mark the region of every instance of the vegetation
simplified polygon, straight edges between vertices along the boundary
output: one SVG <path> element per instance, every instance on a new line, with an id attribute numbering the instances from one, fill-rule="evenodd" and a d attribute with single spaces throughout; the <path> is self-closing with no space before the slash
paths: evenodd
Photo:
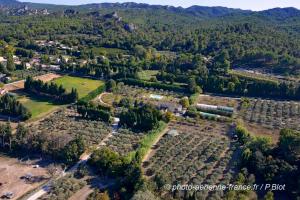
<path id="1" fill-rule="evenodd" d="M 158 126 L 158 124 L 162 117 L 160 112 L 156 109 L 150 105 L 143 105 L 139 106 L 130 108 L 126 111 L 122 112 L 120 116 L 120 125 L 134 130 L 143 132 L 144 131 L 148 131 L 153 129 Z"/>
<path id="2" fill-rule="evenodd" d="M 104 147 L 104 148 L 94 151 L 89 162 L 90 165 L 94 167 L 101 176 L 106 176 L 113 177 L 117 179 L 117 188 L 115 189 L 120 197 L 124 199 L 129 199 L 137 188 L 141 186 L 138 185 L 142 184 L 141 171 L 139 164 L 134 160 L 129 162 L 126 158 L 121 156 L 117 153 L 113 151 L 108 148 Z"/>
<path id="3" fill-rule="evenodd" d="M 18 101 L 26 108 L 30 111 L 31 115 L 32 114 L 30 119 L 35 119 L 40 117 L 44 115 L 44 114 L 48 114 L 49 112 L 53 111 L 58 108 L 58 105 L 53 102 L 49 102 L 49 100 L 44 99 L 33 96 L 25 95 L 27 96 L 23 96 L 17 97 Z"/>
<path id="4" fill-rule="evenodd" d="M 63 77 L 53 80 L 54 83 L 60 86 L 62 85 L 66 90 L 67 92 L 71 92 L 73 88 L 77 90 L 78 94 L 78 98 L 80 99 L 87 96 L 88 95 L 90 95 L 94 96 L 94 94 L 92 95 L 92 92 L 96 90 L 100 90 L 97 93 L 102 90 L 100 86 L 104 85 L 103 84 L 103 82 L 98 80 L 94 80 L 86 78 L 77 77 L 69 76 L 63 76 Z"/>
<path id="5" fill-rule="evenodd" d="M 96 106 L 92 104 L 80 104 L 78 105 L 77 106 L 77 112 L 84 118 L 90 119 L 93 120 L 101 120 L 105 122 L 109 122 L 110 118 L 110 112 L 107 110 L 103 110 L 103 107 L 99 106 Z"/>
<path id="6" fill-rule="evenodd" d="M 46 113 L 56 107 L 55 103 L 69 104 L 79 100 L 75 107 L 56 112 L 28 126 L 18 125 L 15 135 L 10 124 L 0 125 L 1 150 L 48 155 L 69 165 L 74 164 L 85 150 L 99 144 L 112 131 L 108 123 L 112 117 L 120 117 L 121 129 L 113 130 L 114 135 L 105 142 L 110 148 L 101 148 L 94 152 L 89 162 L 100 174 L 117 180 L 112 192 L 104 193 L 96 191 L 90 198 L 108 199 L 110 194 L 115 199 L 155 199 L 156 193 L 166 199 L 242 199 L 254 194 L 245 191 L 224 193 L 217 191 L 163 191 L 163 184 L 221 184 L 286 183 L 288 189 L 280 194 L 286 199 L 296 199 L 299 195 L 299 170 L 299 119 L 300 107 L 296 101 L 300 100 L 300 85 L 298 80 L 300 73 L 300 11 L 292 8 L 279 8 L 257 12 L 233 9 L 200 7 L 180 8 L 131 3 L 121 4 L 82 5 L 76 7 L 21 3 L 13 0 L 0 1 L 0 55 L 3 59 L 0 64 L 1 82 L 5 83 L 26 78 L 25 91 L 30 95 L 19 99 L 6 95 L 0 98 L 0 114 L 24 120 Z M 278 144 L 271 144 L 267 138 L 255 138 L 239 124 L 236 128 L 237 141 L 227 135 L 230 126 L 225 122 L 198 120 L 199 114 L 195 106 L 201 92 L 216 93 L 217 104 L 232 104 L 218 95 L 242 96 L 239 108 L 236 104 L 238 100 L 234 100 L 232 107 L 238 107 L 239 117 L 249 124 L 281 132 Z M 67 199 L 81 187 L 72 179 L 58 181 L 46 199 Z M 30 78 L 45 71 L 54 71 L 64 74 L 71 74 L 47 83 Z M 165 126 L 160 120 L 165 120 L 174 134 L 166 133 L 152 150 L 151 147 Z M 176 108 L 181 105 L 187 110 L 185 121 L 175 121 L 178 113 L 168 107 Z M 278 192 L 258 192 L 258 198 L 271 199 L 281 197 Z M 262 72 L 262 77 L 239 73 L 235 69 Z M 143 163 L 142 171 L 140 167 L 142 159 L 151 148 L 152 152 L 148 161 Z M 149 185 L 141 178 L 144 171 L 150 181 Z M 111 92 L 102 99 L 97 98 L 103 91 Z M 3 86 L 15 90 L 16 84 Z M 162 115 L 157 109 L 166 110 Z"/>
<path id="7" fill-rule="evenodd" d="M 127 154 L 136 150 L 140 147 L 140 143 L 142 139 L 145 135 L 144 133 L 136 133 L 130 130 L 121 128 L 119 129 L 118 130 L 118 134 L 114 135 L 113 136 L 110 140 L 106 142 L 106 144 L 109 148 L 115 152 L 116 152 L 123 156 L 126 156 Z"/>
<path id="8" fill-rule="evenodd" d="M 241 103 L 240 110 L 240 116 L 247 122 L 259 124 L 264 127 L 271 129 L 291 128 L 296 130 L 300 130 L 299 121 L 300 109 L 300 105 L 298 102 L 280 101 L 273 100 L 255 99 L 243 99 Z"/>
<path id="9" fill-rule="evenodd" d="M 250 133 L 240 125 L 236 129 L 239 141 L 242 145 L 242 167 L 246 167 L 249 172 L 254 174 L 256 178 L 256 182 L 260 183 L 264 183 L 271 182 L 275 184 L 286 184 L 287 189 L 284 193 L 290 197 L 287 198 L 294 198 L 300 195 L 298 189 L 299 183 L 293 180 L 299 180 L 299 169 L 298 165 L 300 152 L 299 151 L 300 140 L 300 136 L 299 132 L 287 129 L 281 130 L 279 142 L 276 146 L 272 146 L 270 142 L 267 138 L 256 137 L 252 137 Z M 280 191 L 273 191 L 274 193 L 278 193 Z"/>
<path id="10" fill-rule="evenodd" d="M 76 179 L 76 178 L 68 176 L 69 177 L 66 177 L 56 180 L 53 185 L 55 187 L 51 188 L 50 193 L 46 195 L 43 199 L 52 200 L 67 199 L 71 197 L 74 193 L 82 188 L 87 184 L 85 181 Z"/>
<path id="11" fill-rule="evenodd" d="M 227 125 L 214 122 L 200 121 L 201 124 L 181 121 L 173 122 L 169 125 L 170 130 L 176 130 L 179 135 L 171 135 L 167 134 L 159 141 L 155 150 L 155 154 L 148 160 L 143 163 L 144 170 L 146 175 L 153 180 L 156 185 L 156 192 L 164 193 L 168 192 L 168 195 L 164 198 L 171 198 L 180 199 L 192 197 L 200 198 L 208 198 L 212 197 L 221 198 L 225 195 L 217 191 L 211 192 L 207 191 L 166 191 L 163 186 L 166 184 L 182 184 L 180 185 L 189 184 L 199 185 L 202 184 L 229 184 L 235 172 L 232 157 L 236 154 L 234 146 L 226 135 L 224 135 L 228 129 Z"/>
<path id="12" fill-rule="evenodd" d="M 16 151 L 26 152 L 30 153 L 33 152 L 37 152 L 45 155 L 49 155 L 56 159 L 64 162 L 67 164 L 72 164 L 79 158 L 85 149 L 94 145 L 98 145 L 103 138 L 111 131 L 107 125 L 101 122 L 78 118 L 78 113 L 73 109 L 68 109 L 55 112 L 48 117 L 40 121 L 39 123 L 30 125 L 27 129 L 27 133 L 16 147 Z"/>
<path id="13" fill-rule="evenodd" d="M 0 98 L 0 112 L 2 115 L 6 115 L 10 117 L 22 119 L 20 120 L 26 120 L 30 118 L 32 114 L 31 113 L 25 106 L 18 101 L 17 101 L 15 97 L 8 94 L 6 94 Z"/>
<path id="14" fill-rule="evenodd" d="M 32 94 L 44 97 L 53 98 L 55 102 L 66 103 L 71 103 L 75 102 L 78 98 L 78 94 L 76 89 L 73 88 L 70 93 L 67 93 L 65 88 L 61 85 L 59 86 L 55 84 L 52 81 L 50 84 L 46 83 L 44 83 L 40 80 L 35 80 L 31 77 L 28 77 L 25 82 L 25 86 L 24 87 L 25 91 L 31 94 Z"/>

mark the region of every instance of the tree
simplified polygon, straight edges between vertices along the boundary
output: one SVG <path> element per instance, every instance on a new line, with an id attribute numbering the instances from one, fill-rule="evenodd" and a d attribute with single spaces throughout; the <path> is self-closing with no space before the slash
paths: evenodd
<path id="1" fill-rule="evenodd" d="M 52 178 L 56 175 L 59 170 L 61 170 L 61 169 L 59 165 L 51 164 L 47 167 L 47 171 L 51 178 Z"/>
<path id="2" fill-rule="evenodd" d="M 229 54 L 227 50 L 223 49 L 214 59 L 214 62 L 213 71 L 217 73 L 217 74 L 221 74 L 223 73 L 227 74 L 230 68 Z"/>
<path id="3" fill-rule="evenodd" d="M 130 199 L 133 200 L 158 200 L 158 199 L 153 193 L 148 190 L 144 191 L 143 190 L 139 190 L 138 192 L 134 194 L 134 196 Z"/>
<path id="4" fill-rule="evenodd" d="M 5 125 L 4 129 L 5 131 L 5 137 L 7 137 L 9 142 L 9 148 L 11 151 L 13 137 L 12 130 L 12 126 L 11 128 L 10 122 L 7 122 Z"/>
<path id="5" fill-rule="evenodd" d="M 185 108 L 188 108 L 190 106 L 188 97 L 184 97 L 180 100 L 180 104 Z"/>
<path id="6" fill-rule="evenodd" d="M 8 71 L 14 71 L 15 70 L 15 66 L 13 58 L 13 55 L 11 54 L 9 54 L 7 58 L 7 67 L 6 67 Z"/>
<path id="7" fill-rule="evenodd" d="M 103 175 L 116 176 L 122 174 L 124 174 L 123 168 L 124 166 L 124 161 L 122 157 L 117 153 L 113 151 L 107 147 L 105 147 L 98 150 L 94 151 L 89 161 L 89 165 L 90 164 L 98 170 L 98 174 L 99 173 Z"/>
<path id="8" fill-rule="evenodd" d="M 88 198 L 88 200 L 110 200 L 110 198 L 108 192 L 106 191 L 103 193 L 98 190 L 94 190 L 94 191 Z"/>
<path id="9" fill-rule="evenodd" d="M 19 123 L 17 127 L 16 134 L 16 138 L 18 146 L 19 145 L 23 144 L 25 139 L 28 134 L 28 129 L 23 125 L 25 124 Z"/>
<path id="10" fill-rule="evenodd" d="M 227 87 L 228 91 L 228 92 L 232 93 L 235 92 L 235 84 L 233 82 L 229 82 Z"/>
<path id="11" fill-rule="evenodd" d="M 1 140 L 2 148 L 6 147 L 5 146 L 5 142 L 6 134 L 5 125 L 1 124 L 0 125 L 0 136 L 2 137 Z"/>
<path id="12" fill-rule="evenodd" d="M 202 93 L 202 91 L 201 87 L 197 85 L 195 78 L 190 78 L 188 81 L 188 88 L 191 93 Z"/>
<path id="13" fill-rule="evenodd" d="M 65 146 L 61 156 L 64 161 L 68 164 L 72 164 L 77 161 L 84 152 L 85 150 L 85 144 L 83 139 L 81 136 L 77 136 L 75 139 L 70 142 Z"/>
<path id="14" fill-rule="evenodd" d="M 274 196 L 273 192 L 269 191 L 268 191 L 266 195 L 264 196 L 264 200 L 274 200 Z"/>
<path id="15" fill-rule="evenodd" d="M 7 70 L 5 66 L 1 63 L 0 64 L 0 73 L 2 73 L 6 74 L 7 72 Z"/>
<path id="16" fill-rule="evenodd" d="M 116 81 L 115 81 L 112 79 L 111 79 L 107 82 L 106 87 L 109 92 L 114 92 L 115 91 L 117 86 Z"/>
<path id="17" fill-rule="evenodd" d="M 122 112 L 120 116 L 120 125 L 123 126 L 133 129 L 137 131 L 147 131 L 151 130 L 158 125 L 159 120 L 161 120 L 162 116 L 159 110 L 150 105 L 143 105 L 139 106 L 130 108 L 126 111 Z"/>
<path id="18" fill-rule="evenodd" d="M 300 158 L 300 132 L 295 131 L 288 129 L 284 129 L 280 131 L 279 146 L 280 153 L 288 160 L 293 162 L 297 162 Z"/>

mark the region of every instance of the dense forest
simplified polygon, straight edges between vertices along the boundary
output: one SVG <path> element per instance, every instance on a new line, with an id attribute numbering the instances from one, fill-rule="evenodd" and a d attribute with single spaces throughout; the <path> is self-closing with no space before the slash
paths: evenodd
<path id="1" fill-rule="evenodd" d="M 1 25 L 0 38 L 6 42 L 16 41 L 20 47 L 35 48 L 31 41 L 38 38 L 53 39 L 65 36 L 64 43 L 69 45 L 114 47 L 128 50 L 132 50 L 138 45 L 148 48 L 152 47 L 160 51 L 164 50 L 188 54 L 198 54 L 215 57 L 223 50 L 228 51 L 231 65 L 232 67 L 243 66 L 254 68 L 267 67 L 278 73 L 298 74 L 299 70 L 300 45 L 299 36 L 299 11 L 291 8 L 270 10 L 259 12 L 249 12 L 238 10 L 197 7 L 187 9 L 171 8 L 160 6 L 154 6 L 135 4 L 101 5 L 90 5 L 91 11 L 87 12 L 84 6 L 72 8 L 67 13 L 57 9 L 49 15 L 41 16 L 37 19 L 33 16 L 8 16 L 5 12 L 1 14 L 0 19 Z"/>

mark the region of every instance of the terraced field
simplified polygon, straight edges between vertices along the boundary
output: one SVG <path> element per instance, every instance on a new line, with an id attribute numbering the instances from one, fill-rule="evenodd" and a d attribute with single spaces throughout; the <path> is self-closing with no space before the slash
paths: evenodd
<path id="1" fill-rule="evenodd" d="M 226 124 L 202 120 L 199 122 L 172 122 L 169 126 L 169 130 L 176 130 L 178 134 L 177 136 L 167 134 L 163 136 L 156 146 L 154 155 L 148 160 L 143 163 L 143 165 L 145 176 L 153 180 L 157 177 L 162 177 L 169 185 L 186 184 L 198 185 L 205 184 L 213 185 L 224 184 L 229 184 L 235 172 L 235 167 L 234 162 L 238 153 L 234 148 L 235 143 L 231 141 L 228 135 L 230 127 Z M 215 191 L 211 192 L 207 191 L 188 191 L 188 193 L 183 191 L 175 191 L 177 192 L 171 195 L 177 199 L 181 199 L 186 195 L 191 196 L 195 195 L 196 199 L 220 199 L 224 195 L 222 191 Z M 164 198 L 167 199 L 171 192 L 170 190 L 168 194 L 164 194 Z"/>

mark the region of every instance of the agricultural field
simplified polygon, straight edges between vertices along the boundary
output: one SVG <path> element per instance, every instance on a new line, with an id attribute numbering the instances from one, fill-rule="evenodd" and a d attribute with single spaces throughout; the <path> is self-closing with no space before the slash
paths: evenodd
<path id="1" fill-rule="evenodd" d="M 155 78 L 156 76 L 159 72 L 158 70 L 145 70 L 138 72 L 138 75 L 140 79 L 148 81 L 152 78 Z"/>
<path id="2" fill-rule="evenodd" d="M 79 96 L 79 98 L 82 98 L 89 94 L 91 92 L 99 87 L 104 84 L 103 82 L 99 80 L 95 80 L 86 78 L 75 77 L 71 76 L 63 76 L 63 77 L 53 80 L 53 82 L 59 85 L 63 85 L 67 90 L 67 91 L 71 91 L 72 88 L 76 88 L 78 92 Z"/>
<path id="3" fill-rule="evenodd" d="M 100 102 L 102 102 L 106 104 L 107 105 L 113 105 L 114 103 L 118 103 L 121 99 L 127 97 L 127 98 L 131 98 L 134 100 L 142 101 L 148 103 L 154 104 L 154 105 L 166 103 L 179 104 L 180 99 L 183 97 L 182 95 L 171 91 L 167 91 L 150 88 L 143 88 L 135 86 L 131 86 L 118 84 L 116 91 L 113 93 L 107 93 L 101 96 L 101 98 Z M 99 97 L 97 100 L 99 101 Z"/>
<path id="4" fill-rule="evenodd" d="M 29 126 L 30 132 L 41 135 L 52 135 L 56 137 L 61 137 L 66 142 L 70 141 L 77 135 L 81 135 L 87 143 L 89 145 L 96 145 L 108 135 L 111 131 L 110 126 L 102 122 L 98 121 L 94 121 L 83 119 L 79 116 L 75 110 L 71 108 L 64 108 L 52 114 L 48 117 L 40 121 L 34 123 Z"/>
<path id="5" fill-rule="evenodd" d="M 55 181 L 54 186 L 55 187 L 51 188 L 50 192 L 42 197 L 40 198 L 43 200 L 57 200 L 68 199 L 74 194 L 81 189 L 87 184 L 85 180 L 76 178 L 71 176 L 67 176 Z"/>
<path id="6" fill-rule="evenodd" d="M 291 101 L 278 101 L 274 100 L 254 99 L 250 99 L 249 105 L 241 105 L 239 114 L 244 121 L 251 124 L 255 124 L 271 130 L 279 130 L 283 128 L 289 128 L 297 130 L 300 130 L 300 103 Z"/>
<path id="7" fill-rule="evenodd" d="M 12 199 L 17 199 L 42 184 L 49 179 L 49 176 L 46 167 L 48 165 L 42 165 L 40 160 L 23 160 L 23 161 L 13 158 L 9 158 L 4 156 L 0 156 L 0 199 L 3 194 L 8 192 L 12 192 L 14 194 Z M 24 177 L 29 174 L 32 176 L 30 180 L 26 180 Z M 42 167 L 36 168 L 32 167 L 38 163 Z"/>
<path id="8" fill-rule="evenodd" d="M 4 89 L 10 92 L 18 92 L 20 90 L 24 89 L 24 86 L 25 80 L 22 80 L 14 82 L 7 84 L 5 84 L 3 88 Z M 47 82 L 57 78 L 61 77 L 61 75 L 53 73 L 46 73 L 48 74 L 44 74 L 34 77 L 34 79 L 38 80 L 42 80 L 43 82 Z"/>
<path id="9" fill-rule="evenodd" d="M 228 124 L 202 120 L 200 121 L 174 121 L 169 124 L 169 131 L 177 133 L 174 135 L 169 132 L 163 136 L 153 149 L 152 155 L 148 160 L 144 161 L 143 166 L 144 175 L 149 179 L 154 179 L 155 176 L 162 177 L 169 185 L 183 184 L 181 185 L 188 184 L 196 185 L 207 184 L 211 185 L 226 184 L 230 183 L 235 173 L 235 162 L 238 158 L 238 151 L 235 151 L 235 144 L 229 137 L 230 128 Z M 223 192 L 217 191 L 210 192 L 205 190 L 203 191 L 197 191 L 195 195 L 197 199 L 220 199 L 224 196 Z M 183 199 L 184 191 L 176 191 L 176 199 Z M 193 194 L 196 191 L 190 191 L 189 195 Z M 167 194 L 163 198 L 168 199 Z"/>
<path id="10" fill-rule="evenodd" d="M 130 152 L 136 150 L 139 146 L 139 144 L 144 135 L 143 133 L 135 133 L 127 129 L 123 129 L 121 128 L 114 134 L 113 135 L 106 143 L 107 146 L 114 151 L 119 153 L 121 155 L 126 155 Z"/>

